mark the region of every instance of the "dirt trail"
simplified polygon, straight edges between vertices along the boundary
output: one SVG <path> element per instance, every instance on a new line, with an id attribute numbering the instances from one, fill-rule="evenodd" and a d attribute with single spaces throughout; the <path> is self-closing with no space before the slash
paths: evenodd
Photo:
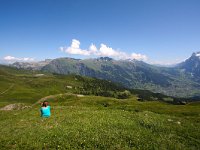
<path id="1" fill-rule="evenodd" d="M 84 95 L 77 94 L 69 93 L 64 93 L 62 94 L 50 95 L 42 98 L 37 101 L 37 102 L 32 105 L 33 106 L 37 105 L 43 101 L 48 100 L 46 99 L 51 99 L 52 98 L 53 99 L 59 96 L 73 95 L 79 97 L 84 97 Z"/>
<path id="2" fill-rule="evenodd" d="M 0 108 L 0 110 L 18 110 L 28 108 L 34 107 L 36 105 L 40 104 L 41 102 L 51 98 L 55 98 L 59 96 L 66 95 L 70 94 L 68 93 L 63 93 L 65 94 L 61 94 L 51 95 L 47 96 L 40 99 L 38 101 L 31 105 L 27 106 L 25 104 L 19 103 L 11 104 L 7 105 L 2 108 Z M 7 90 L 8 92 L 8 89 Z"/>
<path id="3" fill-rule="evenodd" d="M 51 98 L 56 98 L 56 97 L 64 95 L 64 94 L 55 94 L 57 95 L 51 95 L 44 97 L 40 99 L 31 106 L 34 106 L 38 104 L 41 103 L 41 102 Z M 66 94 L 65 92 L 65 96 Z"/>
<path id="4" fill-rule="evenodd" d="M 10 90 L 14 87 L 14 84 L 12 84 L 9 88 L 4 91 L 0 93 L 0 95 L 2 95 L 9 91 Z"/>
<path id="5" fill-rule="evenodd" d="M 38 100 L 38 101 L 31 105 L 27 106 L 21 103 L 17 104 L 10 104 L 2 108 L 0 108 L 0 110 L 18 110 L 27 108 L 31 108 L 41 103 L 41 102 L 52 98 L 52 99 L 56 98 L 60 96 L 73 95 L 79 97 L 84 97 L 84 95 L 75 94 L 71 93 L 64 93 L 62 94 L 50 95 L 42 98 Z"/>

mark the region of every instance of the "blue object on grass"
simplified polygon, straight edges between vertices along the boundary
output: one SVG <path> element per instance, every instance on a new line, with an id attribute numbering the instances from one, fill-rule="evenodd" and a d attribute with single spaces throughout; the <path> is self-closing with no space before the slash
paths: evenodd
<path id="1" fill-rule="evenodd" d="M 50 106 L 46 106 L 48 107 L 41 107 L 41 116 L 44 117 L 50 117 L 51 114 L 50 110 Z"/>

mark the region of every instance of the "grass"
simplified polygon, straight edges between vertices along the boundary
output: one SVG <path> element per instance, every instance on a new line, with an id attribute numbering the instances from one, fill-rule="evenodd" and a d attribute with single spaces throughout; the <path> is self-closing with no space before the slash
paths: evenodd
<path id="1" fill-rule="evenodd" d="M 106 81 L 73 75 L 69 75 L 65 76 L 64 75 L 46 74 L 45 72 L 43 76 L 41 76 L 37 77 L 36 75 L 42 73 L 40 72 L 21 70 L 18 71 L 17 69 L 4 66 L 0 66 L 0 103 L 2 102 L 23 103 L 33 103 L 39 99 L 46 96 L 51 95 L 53 95 L 63 93 L 79 93 L 90 94 L 93 92 L 102 94 L 101 93 L 117 91 L 117 92 L 123 89 L 122 87 Z"/>
<path id="2" fill-rule="evenodd" d="M 8 74 L 0 74 L 0 93 L 4 93 L 0 95 L 0 102 L 8 102 L 17 103 L 19 102 L 32 103 L 41 98 L 49 95 L 63 93 L 67 92 L 71 92 L 75 89 L 67 89 L 66 86 L 69 85 L 73 85 L 73 87 L 77 86 L 81 86 L 81 82 L 75 80 L 75 76 L 65 76 L 53 75 L 45 74 L 44 76 L 40 77 L 36 77 L 34 76 L 38 73 L 37 72 L 33 72 L 31 73 L 27 71 L 27 74 L 24 70 L 24 72 L 20 71 L 18 71 L 23 73 L 19 74 L 16 74 L 16 69 L 14 69 L 10 71 L 10 68 L 5 68 L 4 71 Z M 0 68 L 0 72 L 1 70 L 3 68 Z M 10 89 L 8 88 L 11 87 Z"/>
<path id="3" fill-rule="evenodd" d="M 1 116 L 0 126 L 3 127 L 0 132 L 0 145 L 1 149 L 181 149 L 200 149 L 200 129 L 198 128 L 200 124 L 199 107 L 187 105 L 185 106 L 176 106 L 158 102 L 138 102 L 134 97 L 126 100 L 115 99 L 111 98 L 89 96 L 79 97 L 72 95 L 66 95 L 49 100 L 52 110 L 52 116 L 48 119 L 40 117 L 39 110 L 39 106 L 35 106 L 31 109 L 27 109 L 15 111 L 0 111 L 0 118 Z M 165 112 L 167 106 L 171 112 Z M 190 113 L 188 110 L 193 109 L 194 113 Z M 183 116 L 182 112 L 186 113 Z M 156 109 L 153 107 L 157 105 Z"/>

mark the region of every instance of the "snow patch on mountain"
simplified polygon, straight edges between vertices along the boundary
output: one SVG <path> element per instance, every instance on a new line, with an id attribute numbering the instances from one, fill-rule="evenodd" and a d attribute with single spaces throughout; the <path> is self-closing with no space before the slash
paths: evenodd
<path id="1" fill-rule="evenodd" d="M 197 57 L 200 57 L 200 54 L 196 54 Z"/>
<path id="2" fill-rule="evenodd" d="M 196 57 L 200 57 L 200 52 L 196 52 L 195 55 Z"/>

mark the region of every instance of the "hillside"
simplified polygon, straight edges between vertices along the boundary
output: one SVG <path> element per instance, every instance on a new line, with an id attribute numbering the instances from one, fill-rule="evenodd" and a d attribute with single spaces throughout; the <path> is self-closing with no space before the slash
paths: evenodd
<path id="1" fill-rule="evenodd" d="M 40 118 L 39 109 L 39 104 L 22 110 L 0 111 L 0 126 L 2 127 L 0 131 L 0 148 L 2 149 L 167 149 L 186 150 L 190 149 L 196 150 L 200 148 L 200 142 L 199 115 L 200 111 L 198 103 L 183 106 L 179 105 L 170 105 L 158 102 L 138 102 L 134 97 L 122 100 L 118 99 L 101 97 L 90 96 L 78 97 L 74 95 L 66 95 L 47 99 L 50 103 L 52 110 L 52 116 L 48 119 L 44 119 Z"/>
<path id="2" fill-rule="evenodd" d="M 199 97 L 183 98 L 179 98 L 168 96 L 158 93 L 154 93 L 148 90 L 130 89 L 124 87 L 119 84 L 114 83 L 110 81 L 76 75 L 73 74 L 69 75 L 65 75 L 46 73 L 39 71 L 34 70 L 30 71 L 1 65 L 0 68 L 0 77 L 1 75 L 0 82 L 1 85 L 0 90 L 0 102 L 20 102 L 32 103 L 41 98 L 47 96 L 51 95 L 69 93 L 76 94 L 91 95 L 109 97 L 117 98 L 122 99 L 128 98 L 133 96 L 142 101 L 161 101 L 169 103 L 178 104 L 184 102 L 199 101 Z"/>
<path id="3" fill-rule="evenodd" d="M 90 78 L 86 77 L 82 77 L 77 75 L 67 75 L 69 76 L 64 75 L 43 73 L 38 71 L 31 71 L 5 66 L 0 66 L 0 102 L 6 101 L 13 102 L 21 102 L 32 103 L 41 98 L 49 95 L 53 95 L 63 93 L 73 93 L 89 95 L 100 95 L 104 96 L 117 97 L 124 94 L 125 88 L 119 85 L 103 80 Z"/>
<path id="4" fill-rule="evenodd" d="M 40 70 L 46 72 L 61 74 L 74 74 L 78 75 L 91 77 L 108 80 L 122 85 L 127 88 L 141 89 L 145 90 L 149 90 L 153 92 L 160 93 L 171 96 L 185 97 L 200 96 L 200 85 L 198 81 L 191 76 L 191 73 L 182 71 L 182 69 L 176 67 L 172 68 L 168 68 L 155 66 L 145 63 L 141 61 L 133 60 L 115 60 L 111 58 L 105 57 L 101 57 L 96 59 L 85 59 L 85 60 L 69 58 L 60 58 L 49 61 L 46 65 L 44 65 L 39 69 L 36 67 L 31 67 L 30 68 L 31 64 L 15 63 L 12 66 L 19 68 L 24 68 L 32 70 Z"/>
<path id="5" fill-rule="evenodd" d="M 142 90 L 127 89 L 114 83 L 108 81 L 74 75 L 63 75 L 42 73 L 38 71 L 30 71 L 4 66 L 0 66 L 0 126 L 2 127 L 0 131 L 0 149 L 93 149 L 178 149 L 182 150 L 187 149 L 199 149 L 200 145 L 199 114 L 200 114 L 199 103 L 189 103 L 185 105 L 172 105 L 173 98 L 160 94 Z M 39 103 L 44 100 L 49 101 L 52 109 L 52 116 L 48 119 L 44 119 L 40 118 Z"/>

